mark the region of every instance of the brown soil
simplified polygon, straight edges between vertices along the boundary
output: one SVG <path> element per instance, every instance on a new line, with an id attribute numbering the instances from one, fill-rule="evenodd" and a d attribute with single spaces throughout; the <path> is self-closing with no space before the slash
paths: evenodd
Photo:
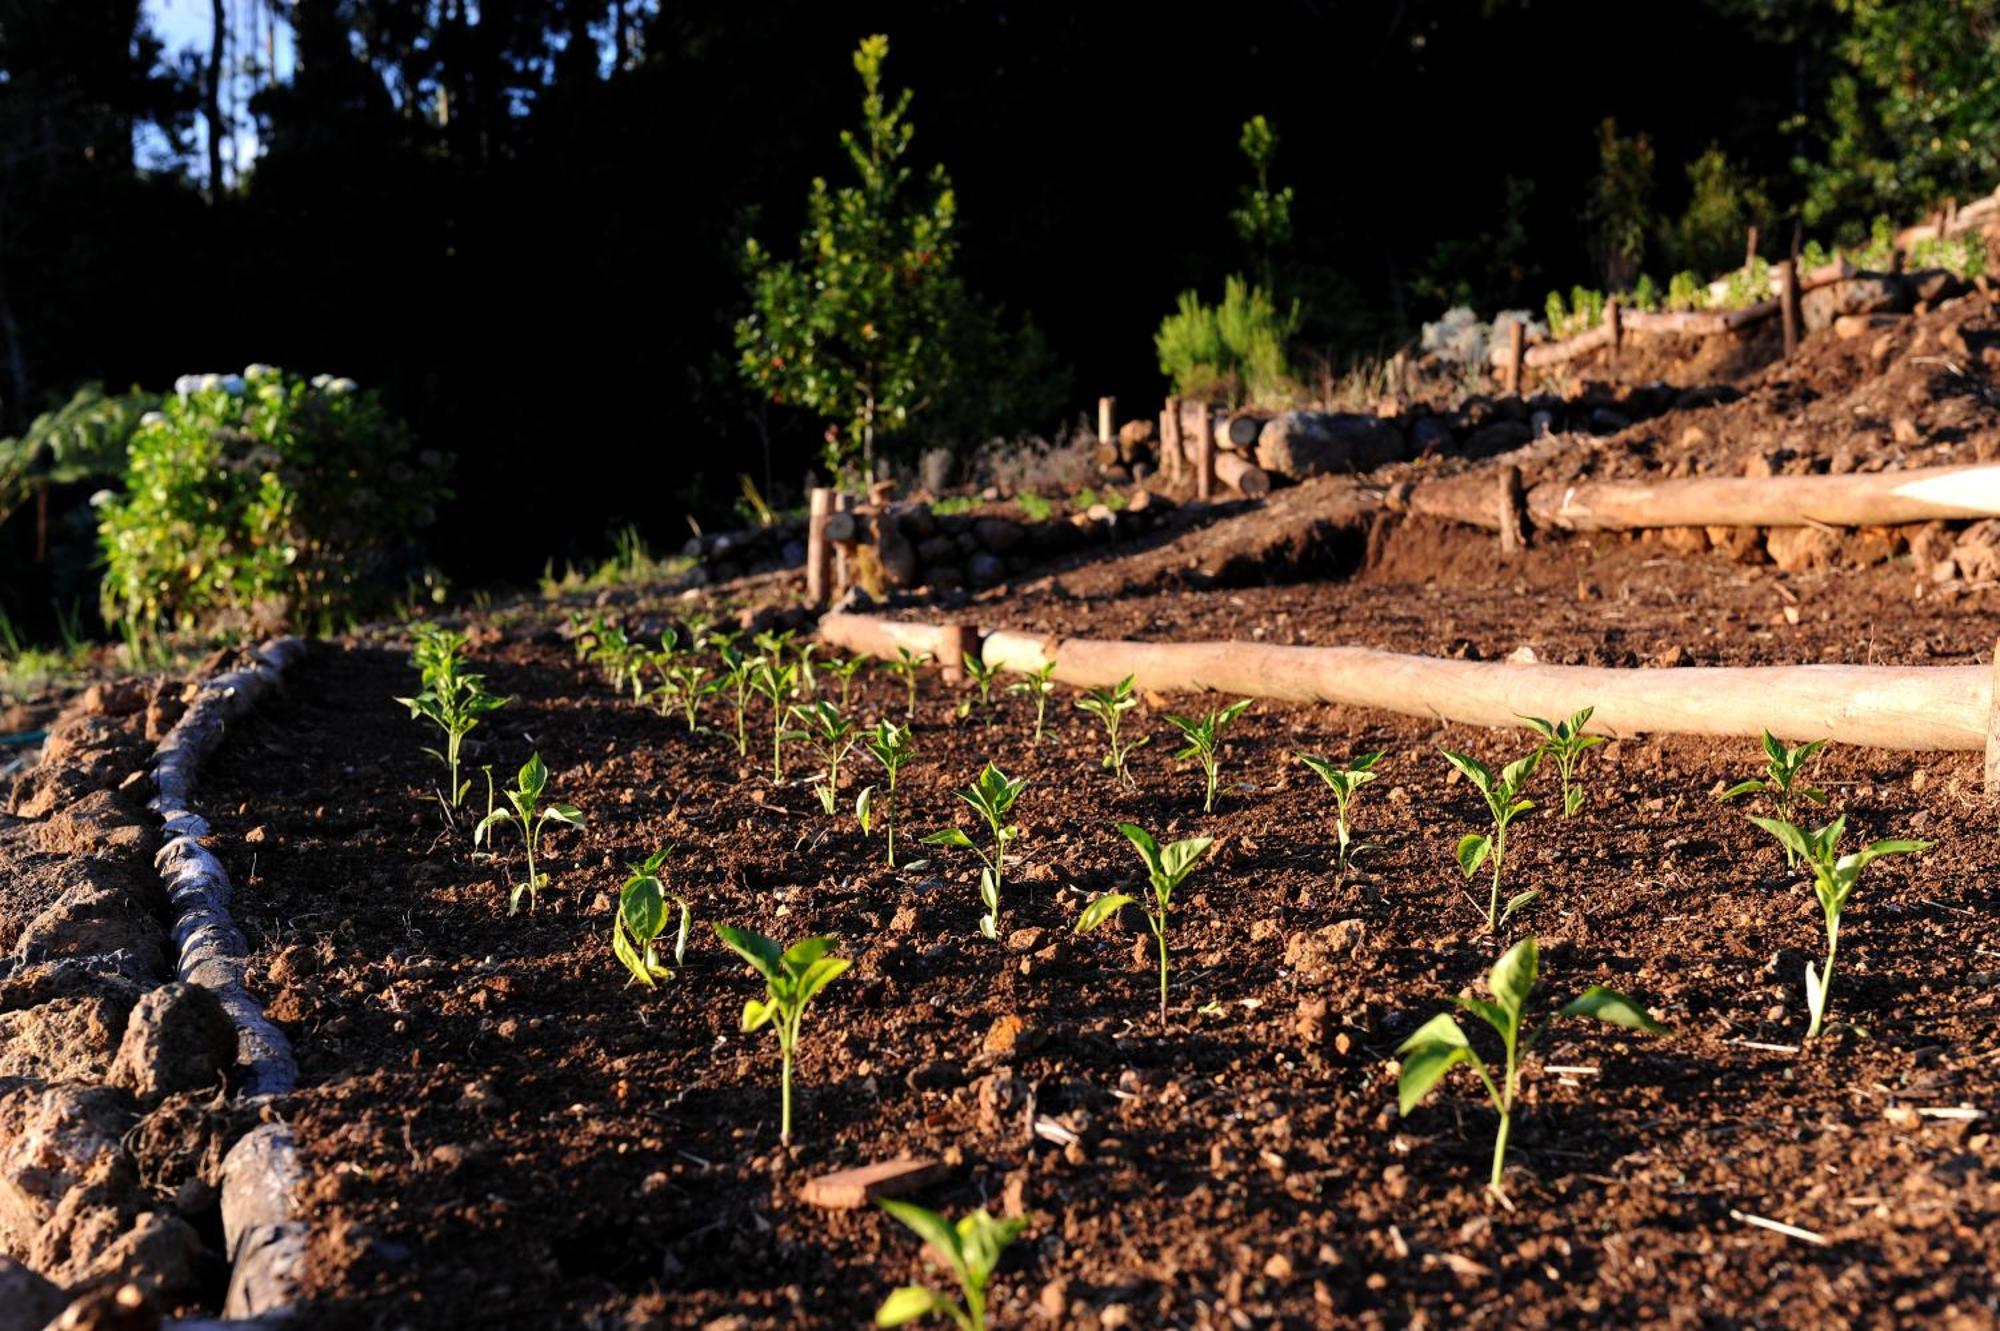
<path id="1" fill-rule="evenodd" d="M 309 1295 L 315 1325 L 444 1325 L 474 1307 L 505 1325 L 852 1326 L 923 1266 L 915 1239 L 875 1212 L 820 1212 L 797 1199 L 806 1176 L 917 1151 L 951 1164 L 930 1205 L 1028 1210 L 1037 1219 L 1000 1276 L 995 1325 L 1340 1325 L 1993 1324 L 2000 1212 L 1991 1124 L 1918 1112 L 1993 1103 L 1996 921 L 1977 756 L 1830 752 L 1819 774 L 1859 833 L 1932 836 L 1936 851 L 1873 868 L 1846 920 L 1836 1015 L 1863 1026 L 1791 1055 L 1804 1027 L 1799 973 L 1821 945 L 1817 906 L 1765 837 L 1709 792 L 1751 770 L 1754 744 L 1620 741 L 1586 758 L 1593 803 L 1573 822 L 1537 813 L 1518 827 L 1510 878 L 1546 892 L 1523 925 L 1541 938 L 1550 995 L 1608 981 L 1640 997 L 1674 1028 L 1661 1040 L 1564 1025 L 1531 1063 L 1503 1210 L 1482 1192 L 1493 1119 L 1464 1073 L 1406 1121 L 1395 1115 L 1394 1046 L 1489 966 L 1495 951 L 1450 859 L 1476 808 L 1433 750 L 1517 753 L 1519 737 L 1323 708 L 1258 705 L 1230 735 L 1223 806 L 1209 817 L 1150 706 L 1129 792 L 1097 768 L 1095 722 L 1054 699 L 1050 742 L 1029 745 L 1023 700 L 1008 698 L 990 731 L 927 683 L 905 791 L 910 830 L 961 820 L 951 792 L 989 758 L 1030 781 L 1000 944 L 979 939 L 972 857 L 951 851 L 897 873 L 794 779 L 773 788 L 765 750 L 683 730 L 610 695 L 552 634 L 523 631 L 480 652 L 514 705 L 493 718 L 487 756 L 510 767 L 537 748 L 590 826 L 552 834 L 554 888 L 536 915 L 504 916 L 515 842 L 491 863 L 442 827 L 419 734 L 387 697 L 408 684 L 401 655 L 377 648 L 318 649 L 277 705 L 242 728 L 212 771 L 207 811 L 232 853 L 242 918 L 271 964 L 272 1009 L 298 1040 L 306 1088 L 284 1106 L 305 1145 L 314 1231 Z M 1862 659 L 1850 600 L 1874 604 L 1875 659 L 1962 660 L 1979 648 L 1971 628 L 1845 578 L 1796 627 L 1769 622 L 1781 601 L 1719 561 L 1650 568 L 1637 547 L 1543 551 L 1506 574 L 1442 538 L 1422 571 L 1392 549 L 1356 584 L 1077 600 L 1048 589 L 1009 602 L 1009 621 L 1092 631 L 1391 643 L 1409 649 L 1648 657 L 1676 644 L 1711 660 Z M 735 1031 L 751 977 L 704 930 L 717 920 L 787 938 L 832 931 L 857 963 L 807 1019 L 796 1154 L 777 1149 L 774 1043 Z M 1076 939 L 1068 930 L 1088 893 L 1136 886 L 1118 819 L 1220 842 L 1177 906 L 1172 1020 L 1157 1026 L 1142 931 Z M 684 972 L 655 994 L 628 988 L 607 944 L 621 865 L 673 841 L 674 882 L 702 920 Z M 1289 753 L 1390 751 L 1360 810 L 1365 873 L 1335 877 L 1329 796 Z M 1746 1225 L 1732 1210 L 1804 1225 L 1830 1241 L 1817 1247 Z M 1073 1148 L 1031 1135 L 1031 1113 L 1081 1134 Z M 863 713 L 897 707 L 897 684 L 867 684 Z M 1606 599 L 1554 594 L 1583 569 Z"/>

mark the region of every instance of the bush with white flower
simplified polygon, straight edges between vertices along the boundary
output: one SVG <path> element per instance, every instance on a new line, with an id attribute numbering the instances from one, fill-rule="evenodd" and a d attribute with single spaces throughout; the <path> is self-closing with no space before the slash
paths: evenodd
<path id="1" fill-rule="evenodd" d="M 236 374 L 184 375 L 157 413 L 149 413 L 132 435 L 123 490 L 99 503 L 99 541 L 107 564 L 102 594 L 104 618 L 132 630 L 268 631 L 283 626 L 318 631 L 388 603 L 406 573 L 422 564 L 415 539 L 433 521 L 449 459 L 418 447 L 405 426 L 351 380 L 322 375 L 310 380 L 261 363 Z"/>

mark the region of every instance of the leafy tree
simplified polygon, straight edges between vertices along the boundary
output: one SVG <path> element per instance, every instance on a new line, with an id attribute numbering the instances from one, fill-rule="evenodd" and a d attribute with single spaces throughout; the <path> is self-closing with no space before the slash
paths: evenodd
<path id="1" fill-rule="evenodd" d="M 1938 0 L 1916 5 L 1892 0 L 1835 0 L 1834 8 L 1848 20 L 1835 48 L 1846 69 L 1829 82 L 1824 105 L 1816 116 L 1794 118 L 1784 128 L 1818 137 L 1818 152 L 1797 155 L 1793 167 L 1806 186 L 1801 212 L 1807 226 L 1838 223 L 1849 238 L 1861 234 L 1866 218 L 1885 210 L 1908 212 L 1929 208 L 1943 195 L 1984 193 L 2000 173 L 2000 0 Z"/>
<path id="2" fill-rule="evenodd" d="M 1176 392 L 1184 396 L 1223 397 L 1233 402 L 1285 397 L 1290 389 L 1286 345 L 1299 323 L 1297 304 L 1281 315 L 1264 289 L 1251 285 L 1241 275 L 1226 278 L 1224 299 L 1218 306 L 1205 305 L 1192 290 L 1181 293 L 1176 313 L 1165 318 L 1154 340 L 1162 371 L 1173 380 Z"/>
<path id="3" fill-rule="evenodd" d="M 1277 291 L 1273 254 L 1287 244 L 1292 237 L 1291 208 L 1294 192 L 1291 186 L 1272 191 L 1269 176 L 1278 141 L 1275 130 L 1262 114 L 1251 117 L 1242 127 L 1239 144 L 1256 177 L 1256 185 L 1241 188 L 1242 204 L 1229 212 L 1232 224 L 1260 263 L 1265 291 Z"/>
<path id="4" fill-rule="evenodd" d="M 1692 193 L 1686 209 L 1678 219 L 1661 225 L 1661 248 L 1670 268 L 1707 274 L 1727 271 L 1743 263 L 1745 238 L 1749 227 L 1767 224 L 1772 215 L 1771 202 L 1748 172 L 1730 160 L 1718 146 L 1712 145 L 1685 168 Z"/>
<path id="5" fill-rule="evenodd" d="M 873 474 L 878 431 L 900 429 L 947 390 L 953 376 L 953 324 L 966 316 L 968 301 L 954 270 L 956 199 L 942 166 L 934 167 L 918 189 L 906 159 L 915 130 L 907 118 L 911 92 L 890 96 L 881 85 L 889 39 L 878 35 L 863 39 L 852 60 L 864 88 L 862 130 L 842 132 L 841 143 L 860 183 L 835 189 L 823 178 L 814 179 L 797 260 L 777 261 L 753 238 L 745 248 L 751 310 L 735 327 L 744 382 L 774 402 L 795 405 L 834 421 L 826 449 L 828 465 L 844 469 L 858 456 L 863 471 Z"/>
<path id="6" fill-rule="evenodd" d="M 1591 184 L 1584 210 L 1590 252 L 1603 277 L 1602 285 L 1608 290 L 1623 290 L 1632 284 L 1645 258 L 1646 238 L 1653 225 L 1654 152 L 1645 135 L 1620 136 L 1615 119 L 1605 118 L 1598 128 L 1599 170 Z"/>

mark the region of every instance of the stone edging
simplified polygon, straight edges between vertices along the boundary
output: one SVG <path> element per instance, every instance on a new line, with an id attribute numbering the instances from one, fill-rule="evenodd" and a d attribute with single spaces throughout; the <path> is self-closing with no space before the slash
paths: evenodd
<path id="1" fill-rule="evenodd" d="M 149 806 L 161 817 L 166 841 L 154 859 L 174 913 L 169 933 L 178 952 L 177 977 L 213 992 L 238 1032 L 239 1062 L 248 1068 L 242 1093 L 250 1100 L 285 1094 L 296 1086 L 297 1069 L 290 1043 L 243 984 L 249 945 L 230 914 L 231 883 L 220 861 L 201 841 L 210 827 L 191 807 L 195 776 L 219 744 L 229 721 L 245 714 L 280 683 L 283 672 L 305 653 L 305 643 L 296 637 L 282 637 L 257 648 L 251 665 L 213 676 L 155 751 L 153 773 L 156 795 Z M 252 1318 L 288 1312 L 304 1262 L 306 1225 L 296 1217 L 295 1188 L 300 1178 L 295 1141 L 283 1123 L 266 1123 L 237 1142 L 223 1162 L 222 1214 L 231 1276 L 223 1312 L 226 1318 Z"/>

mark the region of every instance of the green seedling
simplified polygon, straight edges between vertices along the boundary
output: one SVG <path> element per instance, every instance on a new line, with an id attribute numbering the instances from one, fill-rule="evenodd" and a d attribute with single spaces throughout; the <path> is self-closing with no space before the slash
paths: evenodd
<path id="1" fill-rule="evenodd" d="M 736 740 L 740 757 L 748 757 L 748 748 L 746 717 L 749 699 L 755 690 L 755 679 L 764 658 L 743 655 L 730 645 L 724 645 L 720 650 L 723 672 L 720 679 L 721 686 L 728 692 L 734 707 Z"/>
<path id="2" fill-rule="evenodd" d="M 1354 845 L 1351 838 L 1350 814 L 1360 787 L 1376 779 L 1375 767 L 1385 754 L 1378 751 L 1356 756 L 1344 767 L 1318 756 L 1301 752 L 1294 755 L 1303 763 L 1320 776 L 1335 796 L 1338 843 L 1337 865 L 1344 870 L 1354 855 L 1367 848 L 1366 844 Z"/>
<path id="3" fill-rule="evenodd" d="M 725 690 L 726 681 L 710 677 L 708 668 L 697 661 L 684 660 L 668 668 L 666 680 L 662 686 L 663 694 L 670 691 L 690 733 L 698 729 L 700 708 L 704 700 Z"/>
<path id="4" fill-rule="evenodd" d="M 810 1001 L 851 965 L 850 959 L 827 956 L 837 940 L 827 936 L 804 938 L 787 948 L 753 931 L 717 924 L 712 927 L 723 943 L 743 957 L 766 982 L 767 998 L 746 1001 L 739 1027 L 746 1034 L 772 1024 L 781 1047 L 781 1142 L 790 1145 L 792 1117 L 792 1069 L 803 1016 Z"/>
<path id="5" fill-rule="evenodd" d="M 1442 752 L 1449 762 L 1475 786 L 1485 800 L 1495 827 L 1491 834 L 1467 834 L 1457 845 L 1457 860 L 1466 878 L 1470 879 L 1490 857 L 1492 867 L 1492 887 L 1486 914 L 1488 932 L 1494 932 L 1518 911 L 1540 895 L 1539 889 L 1520 893 L 1509 900 L 1504 911 L 1499 907 L 1508 827 L 1515 818 L 1535 807 L 1533 800 L 1521 798 L 1521 792 L 1539 764 L 1542 750 L 1537 750 L 1507 765 L 1497 777 L 1491 769 L 1477 759 L 1448 750 Z"/>
<path id="6" fill-rule="evenodd" d="M 691 906 L 683 899 L 666 891 L 660 871 L 674 848 L 670 845 L 650 855 L 643 863 L 629 866 L 630 875 L 620 891 L 612 941 L 614 956 L 629 970 L 634 982 L 650 988 L 675 973 L 658 959 L 658 944 L 667 927 L 669 899 L 679 906 L 679 923 L 674 942 L 674 964 L 678 968 L 683 962 L 692 921 Z"/>
<path id="7" fill-rule="evenodd" d="M 1045 714 L 1048 699 L 1055 689 L 1053 675 L 1057 662 L 1050 660 L 1023 680 L 1007 685 L 1007 692 L 1032 697 L 1035 705 L 1035 719 L 1032 741 L 1038 744 L 1042 742 L 1045 726 Z"/>
<path id="8" fill-rule="evenodd" d="M 897 659 L 882 661 L 882 668 L 893 676 L 903 681 L 907 689 L 906 718 L 914 718 L 916 707 L 918 673 L 921 667 L 932 659 L 929 653 L 912 653 L 906 648 L 899 647 Z"/>
<path id="9" fill-rule="evenodd" d="M 1797 822 L 1797 801 L 1802 799 L 1816 805 L 1825 805 L 1827 794 L 1815 786 L 1798 784 L 1804 769 L 1828 741 L 1822 738 L 1789 748 L 1766 730 L 1761 740 L 1768 760 L 1765 775 L 1740 782 L 1719 793 L 1717 799 L 1728 800 L 1759 792 L 1768 793 L 1778 821 Z M 1797 864 L 1797 853 L 1790 843 L 1784 843 L 1787 868 Z"/>
<path id="10" fill-rule="evenodd" d="M 825 781 L 814 786 L 828 817 L 835 815 L 841 764 L 860 738 L 856 728 L 829 699 L 815 699 L 809 705 L 792 707 L 792 716 L 804 726 L 797 733 L 810 742 L 825 766 Z"/>
<path id="11" fill-rule="evenodd" d="M 539 891 L 547 885 L 547 877 L 536 870 L 536 855 L 544 828 L 551 821 L 581 827 L 585 817 L 574 805 L 559 803 L 543 807 L 540 802 L 548 780 L 548 771 L 537 752 L 519 771 L 515 788 L 502 792 L 512 808 L 494 809 L 475 828 L 474 845 L 480 845 L 497 825 L 515 823 L 523 837 L 527 860 L 527 880 L 510 888 L 509 915 L 517 913 L 521 899 L 526 896 L 532 911 L 537 903 Z"/>
<path id="12" fill-rule="evenodd" d="M 965 672 L 976 688 L 978 705 L 984 714 L 986 727 L 990 729 L 992 721 L 991 697 L 993 684 L 999 672 L 998 666 L 988 667 L 980 656 L 967 652 L 962 654 Z M 973 698 L 969 696 L 960 702 L 956 710 L 957 719 L 962 720 L 969 716 L 974 704 Z"/>
<path id="13" fill-rule="evenodd" d="M 1490 1177 L 1492 1189 L 1500 1190 L 1514 1107 L 1517 1101 L 1522 1057 L 1538 1042 L 1554 1020 L 1553 1016 L 1524 1034 L 1523 1022 L 1528 999 L 1538 979 L 1539 957 L 1537 940 L 1529 935 L 1504 953 L 1492 967 L 1488 981 L 1492 1000 L 1462 993 L 1455 1001 L 1458 1007 L 1479 1017 L 1499 1035 L 1504 1049 L 1502 1076 L 1498 1083 L 1482 1059 L 1473 1051 L 1464 1032 L 1451 1012 L 1440 1012 L 1397 1048 L 1400 1060 L 1399 1109 L 1405 1117 L 1418 1106 L 1457 1063 L 1468 1063 L 1479 1077 L 1499 1118 Z M 1584 1016 L 1643 1033 L 1658 1034 L 1666 1029 L 1636 1002 L 1602 985 L 1593 985 L 1557 1011 L 1556 1017 Z"/>
<path id="14" fill-rule="evenodd" d="M 999 896 L 1003 881 L 1005 846 L 1020 835 L 1021 828 L 1006 823 L 1006 817 L 1027 784 L 1026 779 L 1011 780 L 990 762 L 971 786 L 958 793 L 959 797 L 977 811 L 988 826 L 993 842 L 991 855 L 983 850 L 961 829 L 954 827 L 932 833 L 923 839 L 925 844 L 972 849 L 981 858 L 980 895 L 987 912 L 980 922 L 981 934 L 990 939 L 998 938 Z"/>
<path id="15" fill-rule="evenodd" d="M 778 785 L 783 783 L 782 746 L 786 740 L 806 738 L 804 732 L 786 728 L 789 712 L 789 702 L 797 686 L 798 668 L 796 664 L 782 664 L 773 658 L 759 656 L 750 681 L 752 689 L 770 703 L 772 712 L 773 782 Z"/>
<path id="16" fill-rule="evenodd" d="M 1107 730 L 1109 747 L 1100 764 L 1105 769 L 1114 771 L 1123 784 L 1134 785 L 1126 764 L 1129 754 L 1151 741 L 1149 736 L 1127 743 L 1121 741 L 1120 728 L 1123 716 L 1139 704 L 1133 688 L 1135 676 L 1128 675 L 1111 689 L 1090 689 L 1077 704 L 1078 708 L 1098 717 Z"/>
<path id="17" fill-rule="evenodd" d="M 943 1216 L 909 1202 L 883 1198 L 876 1204 L 927 1242 L 932 1252 L 942 1259 L 959 1286 L 963 1303 L 925 1286 L 903 1286 L 892 1292 L 875 1314 L 876 1327 L 900 1326 L 932 1316 L 948 1318 L 962 1331 L 986 1331 L 987 1289 L 1003 1252 L 1026 1228 L 1026 1218 L 995 1219 L 983 1207 L 953 1223 Z"/>
<path id="18" fill-rule="evenodd" d="M 437 796 L 448 820 L 461 804 L 471 782 L 460 777 L 463 741 L 485 715 L 503 706 L 510 700 L 487 692 L 483 675 L 466 670 L 462 654 L 466 644 L 465 635 L 425 627 L 418 628 L 411 654 L 420 671 L 420 691 L 414 696 L 394 699 L 407 707 L 412 718 L 427 720 L 444 733 L 444 750 L 424 749 L 447 769 L 448 789 Z"/>
<path id="19" fill-rule="evenodd" d="M 1594 707 L 1585 707 L 1563 721 L 1553 723 L 1545 719 L 1522 715 L 1521 719 L 1542 736 L 1541 754 L 1555 758 L 1559 770 L 1565 818 L 1573 817 L 1586 801 L 1586 791 L 1575 779 L 1575 768 L 1584 750 L 1606 743 L 1602 736 L 1585 734 L 1583 729 L 1594 713 Z"/>
<path id="20" fill-rule="evenodd" d="M 1784 820 L 1752 816 L 1750 820 L 1776 838 L 1787 850 L 1789 863 L 1803 859 L 1814 875 L 1814 888 L 1824 913 L 1827 953 L 1823 970 L 1816 971 L 1811 961 L 1806 962 L 1805 987 L 1810 1016 L 1806 1039 L 1816 1039 L 1822 1030 L 1838 950 L 1841 916 L 1865 866 L 1886 855 L 1928 851 L 1930 842 L 1908 839 L 1883 839 L 1870 843 L 1855 853 L 1838 855 L 1838 843 L 1846 828 L 1844 814 L 1816 831 L 1809 831 Z"/>
<path id="21" fill-rule="evenodd" d="M 1198 721 L 1178 714 L 1169 714 L 1166 719 L 1180 731 L 1186 742 L 1186 746 L 1173 755 L 1177 760 L 1194 759 L 1200 764 L 1206 779 L 1204 812 L 1212 814 L 1217 789 L 1218 769 L 1218 753 L 1221 731 L 1251 705 L 1252 699 L 1243 699 L 1220 710 L 1212 710 Z"/>
<path id="22" fill-rule="evenodd" d="M 895 868 L 896 793 L 898 774 L 913 756 L 914 748 L 910 728 L 884 719 L 863 736 L 863 746 L 883 767 L 887 775 L 887 801 L 884 813 L 888 867 Z M 864 835 L 869 833 L 869 814 L 873 786 L 864 789 L 857 797 L 857 818 L 862 822 Z"/>
<path id="23" fill-rule="evenodd" d="M 844 712 L 849 709 L 855 680 L 859 673 L 870 664 L 872 658 L 863 653 L 855 656 L 828 661 L 824 667 L 840 682 L 840 708 Z"/>
<path id="24" fill-rule="evenodd" d="M 1147 870 L 1153 900 L 1141 903 L 1157 942 L 1159 965 L 1159 1015 L 1163 1029 L 1167 1020 L 1169 973 L 1168 929 L 1172 894 L 1214 845 L 1212 837 L 1195 837 L 1174 842 L 1162 849 L 1148 832 L 1135 824 L 1120 823 L 1117 829 L 1135 846 Z M 1088 934 L 1118 910 L 1136 900 L 1127 894 L 1110 894 L 1091 901 L 1080 914 L 1075 931 Z"/>

